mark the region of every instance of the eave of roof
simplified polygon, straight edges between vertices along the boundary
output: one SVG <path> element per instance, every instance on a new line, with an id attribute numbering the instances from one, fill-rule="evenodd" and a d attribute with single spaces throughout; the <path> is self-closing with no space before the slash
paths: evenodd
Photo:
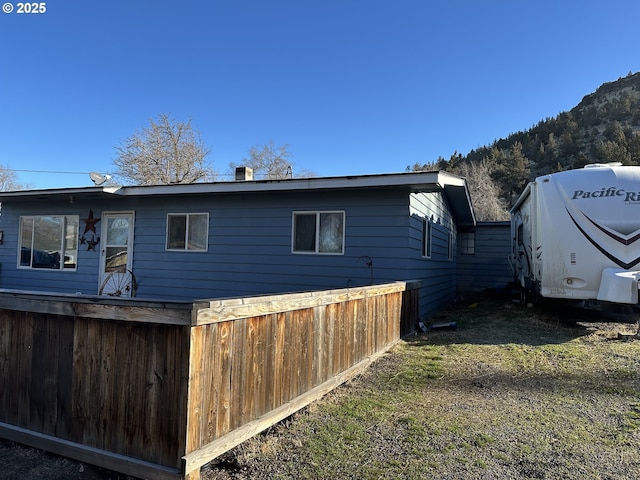
<path id="1" fill-rule="evenodd" d="M 433 171 L 431 172 L 419 172 L 350 176 L 301 178 L 274 180 L 261 180 L 146 186 L 98 187 L 47 189 L 0 192 L 0 202 L 32 201 L 52 200 L 63 197 L 72 197 L 79 200 L 84 199 L 112 198 L 115 196 L 130 197 L 162 196 L 207 194 L 211 195 L 228 194 L 243 194 L 269 192 L 328 190 L 392 188 L 405 188 L 413 192 L 430 192 L 443 191 L 448 198 L 458 222 L 476 225 L 465 179 L 443 172 Z"/>

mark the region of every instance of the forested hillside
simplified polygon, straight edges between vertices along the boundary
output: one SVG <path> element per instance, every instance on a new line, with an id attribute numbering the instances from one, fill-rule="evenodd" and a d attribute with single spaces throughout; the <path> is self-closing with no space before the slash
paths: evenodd
<path id="1" fill-rule="evenodd" d="M 602 85 L 593 93 L 585 96 L 576 107 L 555 117 L 543 120 L 527 131 L 515 133 L 488 146 L 473 150 L 464 156 L 458 153 L 453 154 L 448 160 L 441 157 L 434 163 L 414 165 L 413 170 L 441 169 L 465 176 L 469 182 L 478 220 L 498 220 L 508 218 L 507 210 L 513 196 L 519 194 L 528 182 L 539 175 L 581 167 L 590 163 L 620 162 L 626 165 L 640 165 L 640 73 L 629 73 L 626 77 Z"/>

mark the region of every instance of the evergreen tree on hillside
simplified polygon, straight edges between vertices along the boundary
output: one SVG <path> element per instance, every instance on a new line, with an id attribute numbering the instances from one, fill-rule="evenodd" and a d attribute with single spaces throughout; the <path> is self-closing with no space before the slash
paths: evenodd
<path id="1" fill-rule="evenodd" d="M 581 168 L 588 163 L 619 162 L 629 165 L 640 165 L 640 73 L 630 74 L 613 82 L 605 83 L 593 93 L 585 96 L 579 104 L 568 112 L 563 112 L 555 117 L 542 120 L 527 131 L 514 133 L 508 137 L 494 141 L 491 145 L 475 149 L 464 155 L 455 152 L 448 161 L 441 157 L 431 167 L 455 173 L 465 171 L 463 164 L 480 165 L 489 169 L 490 175 L 497 186 L 501 200 L 509 199 L 512 194 L 519 194 L 527 183 L 538 176 L 562 170 Z"/>
<path id="2" fill-rule="evenodd" d="M 523 153 L 523 148 L 521 143 L 515 142 L 510 149 L 497 151 L 493 158 L 488 158 L 489 162 L 496 162 L 492 174 L 499 188 L 500 195 L 504 200 L 509 201 L 514 194 L 518 194 L 527 184 L 530 176 L 529 161 Z"/>

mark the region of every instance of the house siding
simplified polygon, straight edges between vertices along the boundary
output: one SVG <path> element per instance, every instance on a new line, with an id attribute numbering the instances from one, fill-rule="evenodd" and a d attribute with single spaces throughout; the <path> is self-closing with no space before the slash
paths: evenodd
<path id="1" fill-rule="evenodd" d="M 370 283 L 370 271 L 360 257 L 366 255 L 380 260 L 374 263 L 374 281 L 385 281 L 390 278 L 398 278 L 397 253 L 394 247 L 403 241 L 398 218 L 404 207 L 401 195 L 396 192 L 384 194 L 326 193 L 293 196 L 287 193 L 263 195 L 214 197 L 209 209 L 194 208 L 191 200 L 184 200 L 182 204 L 136 210 L 136 250 L 134 254 L 134 271 L 139 280 L 138 295 L 156 295 L 181 298 L 214 298 L 281 292 L 287 292 L 361 285 Z M 338 210 L 345 212 L 345 255 L 300 254 L 291 252 L 292 217 L 293 211 L 321 211 Z M 209 213 L 209 243 L 207 252 L 168 252 L 164 250 L 166 214 L 168 210 L 175 213 L 205 211 Z"/>
<path id="2" fill-rule="evenodd" d="M 456 224 L 444 197 L 438 193 L 412 193 L 410 197 L 410 244 L 412 248 L 409 276 L 422 279 L 423 283 L 421 291 L 420 309 L 422 317 L 429 317 L 455 299 L 456 271 L 455 265 L 456 259 Z M 422 242 L 423 218 L 432 222 L 432 249 L 430 258 L 422 257 Z M 453 232 L 453 258 L 448 258 L 449 232 Z"/>
<path id="3" fill-rule="evenodd" d="M 31 215 L 78 215 L 80 224 L 80 237 L 84 229 L 83 219 L 88 217 L 89 208 L 80 210 L 68 202 L 56 205 L 49 202 L 43 205 L 36 202 L 20 203 L 17 211 L 12 204 L 4 202 L 2 206 L 1 227 L 4 233 L 3 238 L 3 243 L 0 247 L 0 288 L 23 290 L 31 290 L 51 292 L 74 293 L 89 290 L 93 293 L 97 293 L 98 287 L 97 275 L 99 263 L 99 253 L 92 251 L 87 251 L 87 245 L 79 245 L 76 270 L 60 271 L 18 269 L 19 233 L 20 217 Z M 84 236 L 91 238 L 92 232 Z"/>
<path id="4" fill-rule="evenodd" d="M 408 188 L 369 189 L 219 194 L 209 194 L 103 198 L 84 202 L 55 201 L 48 199 L 46 203 L 4 201 L 1 221 L 5 242 L 0 247 L 0 288 L 94 295 L 99 290 L 98 279 L 101 244 L 91 251 L 84 245 L 79 245 L 77 271 L 60 271 L 17 269 L 19 217 L 23 215 L 79 215 L 81 237 L 89 210 L 99 219 L 106 212 L 132 211 L 135 215 L 133 259 L 133 271 L 138 282 L 137 297 L 176 300 L 220 298 L 347 287 L 402 280 L 420 279 L 424 282 L 421 292 L 420 308 L 423 315 L 430 315 L 454 298 L 456 277 L 455 258 L 447 259 L 448 231 L 457 232 L 454 219 L 442 193 L 410 193 Z M 332 255 L 292 253 L 292 216 L 294 211 L 345 211 L 345 238 L 344 255 Z M 165 247 L 167 213 L 209 213 L 208 247 L 206 252 L 167 251 Z M 432 257 L 422 258 L 422 218 L 434 221 Z M 95 237 L 100 236 L 102 222 L 97 222 Z M 84 235 L 91 239 L 93 231 Z"/>
<path id="5" fill-rule="evenodd" d="M 510 222 L 479 222 L 475 229 L 475 255 L 465 255 L 459 254 L 457 263 L 458 279 L 457 287 L 460 293 L 477 292 L 489 290 L 502 290 L 513 280 L 513 274 L 508 259 L 511 247 L 511 239 Z"/>
<path id="6" fill-rule="evenodd" d="M 41 205 L 20 203 L 19 211 L 8 201 L 3 206 L 2 224 L 6 240 L 0 251 L 0 284 L 3 288 L 93 294 L 97 293 L 100 243 L 93 252 L 83 245 L 79 246 L 77 271 L 57 271 L 17 269 L 19 217 L 23 215 L 79 215 L 81 236 L 89 209 L 99 218 L 106 211 L 135 211 L 133 270 L 139 283 L 138 296 L 177 299 L 211 298 L 363 285 L 371 282 L 371 271 L 360 257 L 369 255 L 373 260 L 374 282 L 404 278 L 399 248 L 405 243 L 407 223 L 406 193 L 398 190 L 384 192 L 331 192 L 298 194 L 280 193 L 199 197 L 126 199 L 83 205 L 62 203 L 55 205 L 49 202 L 45 211 Z M 291 248 L 292 211 L 345 210 L 345 255 L 293 254 Z M 167 213 L 191 213 L 204 212 L 209 213 L 209 236 L 207 252 L 178 252 L 165 250 L 166 220 Z M 97 237 L 102 223 L 97 222 Z"/>

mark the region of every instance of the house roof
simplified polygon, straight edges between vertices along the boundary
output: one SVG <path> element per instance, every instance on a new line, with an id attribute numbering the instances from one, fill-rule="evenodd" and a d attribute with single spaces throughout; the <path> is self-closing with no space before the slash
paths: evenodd
<path id="1" fill-rule="evenodd" d="M 276 180 L 259 180 L 144 186 L 112 186 L 27 190 L 0 192 L 0 202 L 21 202 L 51 200 L 67 197 L 78 200 L 123 197 L 132 197 L 187 195 L 209 194 L 214 195 L 243 193 L 322 191 L 328 190 L 405 188 L 412 192 L 443 192 L 450 204 L 458 224 L 462 226 L 475 226 L 475 218 L 465 179 L 445 172 L 433 171 L 390 174 L 282 179 Z"/>

